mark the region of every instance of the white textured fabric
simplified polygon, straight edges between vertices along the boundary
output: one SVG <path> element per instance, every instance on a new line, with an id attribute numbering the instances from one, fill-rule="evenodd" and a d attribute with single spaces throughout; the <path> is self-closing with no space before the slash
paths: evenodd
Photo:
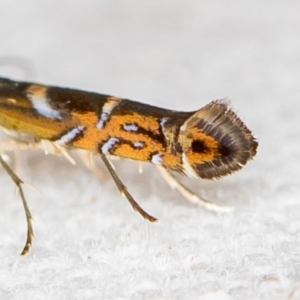
<path id="1" fill-rule="evenodd" d="M 260 144 L 257 157 L 240 172 L 222 180 L 212 182 L 183 179 L 185 183 L 200 194 L 213 201 L 234 207 L 235 212 L 224 215 L 218 215 L 186 203 L 178 193 L 169 189 L 154 166 L 145 166 L 144 174 L 140 175 L 136 163 L 123 161 L 115 162 L 118 173 L 143 208 L 160 220 L 156 225 L 142 219 L 118 193 L 112 180 L 101 180 L 87 170 L 79 160 L 78 167 L 71 166 L 64 158 L 46 156 L 41 153 L 21 153 L 21 168 L 15 169 L 22 179 L 38 188 L 41 193 L 26 187 L 25 192 L 34 217 L 35 241 L 31 253 L 25 258 L 18 256 L 25 241 L 25 219 L 20 199 L 14 194 L 14 185 L 2 169 L 0 173 L 0 299 L 210 299 L 300 299 L 300 140 L 300 1 L 159 1 L 144 1 L 9 1 L 1 2 L 0 17 L 0 76 L 84 89 L 142 101 L 154 105 L 181 110 L 192 110 L 200 108 L 212 100 L 228 97 L 249 128 L 253 131 Z"/>

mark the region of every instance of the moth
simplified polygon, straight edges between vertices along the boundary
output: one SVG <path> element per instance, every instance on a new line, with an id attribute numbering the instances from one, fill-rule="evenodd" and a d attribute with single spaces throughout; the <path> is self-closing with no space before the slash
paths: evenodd
<path id="1" fill-rule="evenodd" d="M 121 193 L 127 198 L 133 208 L 149 221 L 153 222 L 157 220 L 141 208 L 131 195 L 113 168 L 109 160 L 109 156 L 116 156 L 122 158 L 151 163 L 158 166 L 159 170 L 167 181 L 173 188 L 177 188 L 182 195 L 189 200 L 200 204 L 211 210 L 221 210 L 223 208 L 201 198 L 179 182 L 173 173 L 178 173 L 192 178 L 211 179 L 223 177 L 241 169 L 245 164 L 255 156 L 258 144 L 251 132 L 230 108 L 228 102 L 221 100 L 213 101 L 199 110 L 190 112 L 184 112 L 165 109 L 130 100 L 97 93 L 11 80 L 0 77 L 0 127 L 10 138 L 14 143 L 2 143 L 0 149 L 0 164 L 17 186 L 23 203 L 27 221 L 27 239 L 21 255 L 27 254 L 32 244 L 33 238 L 32 217 L 22 187 L 23 181 L 16 175 L 3 156 L 6 152 L 18 149 L 34 148 L 43 149 L 45 142 L 50 143 L 57 152 L 68 155 L 70 149 L 79 149 L 98 154 L 111 175 Z"/>

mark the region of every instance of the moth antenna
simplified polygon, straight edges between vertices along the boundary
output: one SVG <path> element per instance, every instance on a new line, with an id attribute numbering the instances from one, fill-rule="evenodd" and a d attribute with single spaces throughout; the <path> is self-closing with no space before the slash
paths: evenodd
<path id="1" fill-rule="evenodd" d="M 104 154 L 100 153 L 99 154 L 109 172 L 113 179 L 121 194 L 125 196 L 135 211 L 139 212 L 143 217 L 151 222 L 155 222 L 158 220 L 157 219 L 150 215 L 139 206 L 139 205 L 134 199 L 128 191 L 126 187 L 116 173 L 112 167 L 109 161 Z"/>
<path id="2" fill-rule="evenodd" d="M 22 188 L 22 184 L 24 184 L 24 183 L 13 171 L 5 161 L 0 154 L 0 163 L 3 167 L 7 173 L 16 185 L 20 194 L 25 212 L 27 224 L 27 239 L 24 247 L 21 253 L 22 256 L 24 256 L 29 252 L 33 242 L 34 234 L 33 228 L 32 225 L 32 216 L 29 209 L 28 205 L 26 201 L 24 193 Z"/>
<path id="3" fill-rule="evenodd" d="M 157 167 L 159 171 L 162 176 L 172 189 L 177 189 L 185 199 L 189 201 L 194 204 L 197 204 L 207 209 L 207 210 L 221 213 L 225 213 L 232 212 L 234 209 L 230 207 L 224 206 L 219 205 L 206 200 L 200 197 L 189 189 L 183 184 L 173 175 L 166 169 L 162 167 L 158 166 Z"/>

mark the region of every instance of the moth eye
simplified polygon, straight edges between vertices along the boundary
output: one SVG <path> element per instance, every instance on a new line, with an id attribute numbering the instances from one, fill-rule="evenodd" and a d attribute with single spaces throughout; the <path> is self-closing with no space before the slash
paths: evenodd
<path id="1" fill-rule="evenodd" d="M 192 142 L 191 147 L 192 151 L 198 153 L 207 153 L 208 149 L 209 150 L 208 148 L 203 141 L 199 140 L 196 140 Z"/>

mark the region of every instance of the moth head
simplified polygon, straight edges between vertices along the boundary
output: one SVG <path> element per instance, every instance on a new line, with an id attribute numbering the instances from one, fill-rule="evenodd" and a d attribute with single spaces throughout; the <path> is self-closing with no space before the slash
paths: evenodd
<path id="1" fill-rule="evenodd" d="M 179 132 L 178 141 L 182 149 L 182 155 L 183 171 L 187 176 L 192 177 L 210 179 L 221 177 L 232 173 L 240 169 L 255 155 L 258 144 L 250 131 L 231 109 L 225 101 L 218 100 L 212 102 L 206 106 L 192 114 L 182 125 Z"/>

